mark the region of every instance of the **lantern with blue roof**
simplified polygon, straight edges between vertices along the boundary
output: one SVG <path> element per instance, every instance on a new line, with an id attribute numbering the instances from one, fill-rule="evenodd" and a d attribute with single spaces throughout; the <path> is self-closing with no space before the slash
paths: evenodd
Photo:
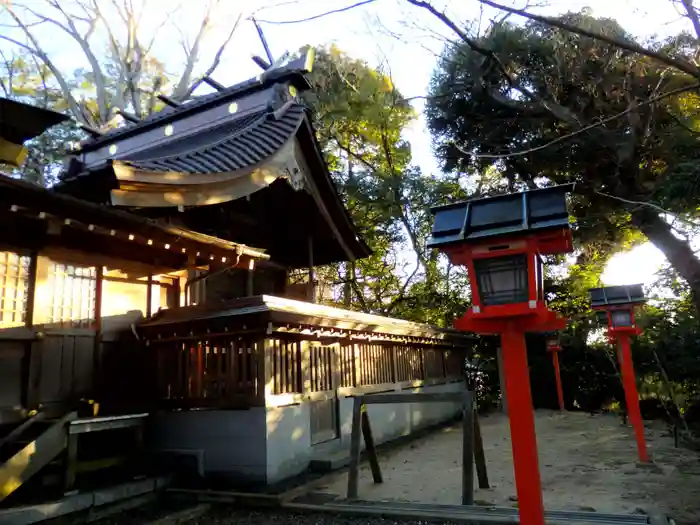
<path id="1" fill-rule="evenodd" d="M 465 315 L 455 321 L 455 328 L 482 334 L 500 334 L 512 439 L 516 484 L 521 522 L 530 525 L 545 525 L 525 339 L 525 333 L 558 331 L 565 327 L 567 321 L 546 307 L 543 282 L 544 256 L 568 253 L 574 250 L 566 196 L 572 189 L 571 185 L 562 185 L 518 193 L 514 193 L 452 204 L 432 209 L 435 218 L 429 246 L 438 249 L 447 255 L 452 264 L 466 267 L 470 283 L 472 305 Z"/>

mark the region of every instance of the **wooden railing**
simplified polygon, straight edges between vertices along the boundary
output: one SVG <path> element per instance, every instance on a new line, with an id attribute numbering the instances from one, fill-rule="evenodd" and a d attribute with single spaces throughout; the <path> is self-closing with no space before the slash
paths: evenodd
<path id="1" fill-rule="evenodd" d="M 210 334 L 206 338 L 189 336 L 166 339 L 156 339 L 149 342 L 149 346 L 156 356 L 158 372 L 158 390 L 160 400 L 171 405 L 181 407 L 244 407 L 260 403 L 264 398 L 264 366 L 260 359 L 264 345 L 264 339 L 257 337 L 248 337 L 232 334 Z"/>
<path id="2" fill-rule="evenodd" d="M 408 388 L 460 379 L 463 375 L 465 352 L 457 350 L 449 350 L 422 345 L 402 345 L 394 342 L 384 343 L 351 342 L 345 341 L 333 344 L 322 344 L 313 340 L 280 338 L 267 340 L 265 347 L 268 366 L 267 383 L 267 403 L 282 404 L 297 402 L 304 399 L 322 399 L 318 394 L 336 390 L 342 395 L 353 395 L 357 393 Z"/>
<path id="3" fill-rule="evenodd" d="M 315 399 L 320 394 L 337 389 L 341 395 L 419 386 L 438 383 L 461 378 L 464 364 L 464 354 L 460 351 L 439 349 L 422 346 L 399 345 L 395 343 L 344 343 L 324 344 L 311 340 L 288 338 L 275 338 L 263 335 L 209 334 L 205 337 L 186 336 L 150 340 L 149 345 L 157 360 L 159 398 L 166 406 L 189 407 L 235 407 L 260 406 L 276 397 L 276 405 L 297 402 L 304 398 Z"/>

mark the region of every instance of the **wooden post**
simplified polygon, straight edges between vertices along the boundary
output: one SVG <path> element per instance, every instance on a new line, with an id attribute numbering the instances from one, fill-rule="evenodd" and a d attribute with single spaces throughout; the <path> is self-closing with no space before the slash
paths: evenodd
<path id="1" fill-rule="evenodd" d="M 474 505 L 474 475 L 473 471 L 474 461 L 474 437 L 473 404 L 472 393 L 465 390 L 462 411 L 463 409 L 463 426 L 462 430 L 463 434 L 462 469 L 462 505 Z"/>
<path id="2" fill-rule="evenodd" d="M 299 345 L 301 366 L 301 376 L 303 391 L 304 394 L 308 394 L 312 392 L 311 377 L 311 342 L 306 339 L 299 341 Z"/>
<path id="3" fill-rule="evenodd" d="M 255 270 L 255 263 L 253 259 L 251 259 L 248 265 L 246 279 L 246 296 L 250 297 L 254 295 L 255 288 L 254 284 Z M 285 287 L 288 280 L 288 275 L 285 275 Z"/>
<path id="4" fill-rule="evenodd" d="M 358 387 L 363 385 L 363 376 L 362 371 L 363 361 L 361 358 L 361 350 L 360 343 L 352 343 L 353 351 L 353 368 L 354 380 L 353 387 Z"/>
<path id="5" fill-rule="evenodd" d="M 104 267 L 100 265 L 96 267 L 95 278 L 95 293 L 94 318 L 95 337 L 93 351 L 92 395 L 94 399 L 98 399 L 100 392 L 100 387 L 102 384 L 101 370 L 102 356 L 102 310 L 103 288 L 103 279 Z"/>
<path id="6" fill-rule="evenodd" d="M 360 452 L 361 422 L 361 414 L 363 403 L 361 397 L 354 397 L 353 402 L 352 423 L 351 430 L 350 459 L 347 493 L 347 500 L 357 499 L 359 488 L 359 474 Z"/>
<path id="7" fill-rule="evenodd" d="M 505 374 L 504 370 L 503 355 L 503 351 L 501 345 L 497 350 L 497 364 L 498 368 L 499 382 L 501 394 L 501 408 L 502 412 L 506 414 L 508 413 L 507 392 Z"/>
<path id="8" fill-rule="evenodd" d="M 152 314 L 152 297 L 153 277 L 152 273 L 149 272 L 147 280 L 147 294 L 146 317 L 150 318 Z"/>
<path id="9" fill-rule="evenodd" d="M 424 382 L 427 378 L 425 363 L 425 356 L 424 347 L 422 347 L 421 346 L 419 354 L 418 352 L 419 359 L 420 371 L 421 378 Z"/>
<path id="10" fill-rule="evenodd" d="M 134 437 L 135 445 L 135 450 L 134 459 L 138 462 L 137 465 L 141 465 L 148 460 L 148 455 L 146 454 L 145 443 L 145 431 L 144 424 L 143 422 L 135 428 L 135 433 Z"/>
<path id="11" fill-rule="evenodd" d="M 564 411 L 565 407 L 563 393 L 558 355 L 558 351 L 553 349 L 552 354 L 553 365 L 555 373 L 555 377 L 557 393 L 557 397 L 560 411 Z"/>
<path id="12" fill-rule="evenodd" d="M 167 307 L 171 309 L 172 308 L 176 308 L 180 306 L 180 295 L 181 291 L 180 278 L 175 276 L 172 280 L 168 288 L 167 297 Z"/>
<path id="13" fill-rule="evenodd" d="M 333 421 L 334 437 L 339 437 L 342 431 L 340 419 L 340 401 L 338 397 L 338 390 L 342 384 L 343 377 L 342 376 L 342 348 L 340 344 L 336 342 L 331 345 L 331 362 L 332 372 L 331 383 L 333 410 Z"/>
<path id="14" fill-rule="evenodd" d="M 474 410 L 474 457 L 476 468 L 478 481 L 480 489 L 486 489 L 490 488 L 487 471 L 485 456 L 483 448 L 483 443 L 478 415 L 478 411 Z"/>
<path id="15" fill-rule="evenodd" d="M 100 265 L 95 268 L 95 287 L 94 324 L 95 330 L 97 333 L 101 332 L 102 320 L 102 307 L 104 272 L 104 267 Z"/>
<path id="16" fill-rule="evenodd" d="M 377 483 L 382 483 L 383 481 L 382 475 L 372 434 L 368 413 L 367 406 L 363 404 L 361 406 L 361 426 L 365 444 L 365 448 L 369 461 L 374 482 Z"/>
<path id="17" fill-rule="evenodd" d="M 274 347 L 271 339 L 269 339 L 271 330 L 270 328 L 267 335 L 262 339 L 257 339 L 254 345 L 255 358 L 258 365 L 257 376 L 257 386 L 256 399 L 259 406 L 266 406 L 266 401 L 273 393 L 273 387 Z M 233 374 L 230 375 L 232 381 Z"/>
<path id="18" fill-rule="evenodd" d="M 34 251 L 30 253 L 30 261 L 28 269 L 27 282 L 27 299 L 25 317 L 25 326 L 28 328 L 32 328 L 34 323 L 34 315 L 36 288 L 38 265 L 38 252 Z"/>
<path id="19" fill-rule="evenodd" d="M 677 424 L 673 424 L 673 428 L 674 448 L 679 448 L 679 429 Z"/>
<path id="20" fill-rule="evenodd" d="M 310 235 L 308 238 L 308 262 L 309 266 L 308 271 L 308 280 L 307 297 L 309 302 L 316 303 L 314 280 L 315 281 L 314 263 L 313 250 L 313 240 Z"/>
<path id="21" fill-rule="evenodd" d="M 69 432 L 67 439 L 67 447 L 65 465 L 64 492 L 70 492 L 73 488 L 75 483 L 77 468 L 77 462 L 78 440 L 79 434 L 70 434 Z M 68 425 L 66 425 L 66 432 L 68 432 Z"/>
<path id="22" fill-rule="evenodd" d="M 201 399 L 203 396 L 202 392 L 203 390 L 203 353 L 205 350 L 202 343 L 197 343 L 195 347 L 195 391 L 195 395 L 197 399 Z"/>
<path id="23" fill-rule="evenodd" d="M 479 428 L 474 409 L 473 393 L 467 390 L 462 392 L 395 394 L 385 394 L 378 396 L 358 396 L 353 398 L 353 408 L 350 450 L 350 459 L 347 492 L 347 500 L 358 499 L 359 486 L 360 434 L 364 436 L 366 449 L 375 483 L 382 483 L 383 481 L 366 406 L 372 404 L 381 404 L 435 402 L 460 402 L 462 407 L 463 427 L 462 505 L 474 505 L 474 464 L 476 459 L 480 488 L 489 488 Z M 477 434 L 480 453 L 476 456 L 474 448 Z"/>
<path id="24" fill-rule="evenodd" d="M 32 410 L 38 408 L 40 401 L 40 384 L 42 372 L 42 349 L 43 343 L 40 339 L 25 343 L 26 361 L 26 380 L 23 398 L 24 407 L 28 410 Z M 25 319 L 25 326 L 30 329 L 34 327 L 34 317 L 36 288 L 38 265 L 38 252 L 32 252 L 30 261 L 28 274 L 27 301 Z"/>

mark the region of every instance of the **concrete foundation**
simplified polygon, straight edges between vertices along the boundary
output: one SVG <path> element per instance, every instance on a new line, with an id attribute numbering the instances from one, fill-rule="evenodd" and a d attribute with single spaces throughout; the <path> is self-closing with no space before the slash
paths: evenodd
<path id="1" fill-rule="evenodd" d="M 158 451 L 179 455 L 191 455 L 203 477 L 225 479 L 233 482 L 273 484 L 298 475 L 308 470 L 310 462 L 321 455 L 349 452 L 353 400 L 342 396 L 339 400 L 339 437 L 318 445 L 311 445 L 310 412 L 308 402 L 280 407 L 254 408 L 246 410 L 203 410 L 162 413 L 155 418 L 153 430 L 153 444 Z M 380 444 L 452 418 L 460 411 L 459 403 L 408 403 L 368 406 L 375 442 Z M 407 397 L 413 392 L 457 392 L 464 389 L 464 381 L 404 390 Z"/>

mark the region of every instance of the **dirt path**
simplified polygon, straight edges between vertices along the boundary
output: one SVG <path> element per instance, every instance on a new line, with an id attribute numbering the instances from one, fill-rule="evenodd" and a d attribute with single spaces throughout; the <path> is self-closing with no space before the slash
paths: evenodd
<path id="1" fill-rule="evenodd" d="M 547 509 L 568 510 L 592 510 L 617 513 L 662 512 L 676 519 L 678 524 L 697 525 L 700 521 L 700 455 L 687 450 L 674 448 L 672 440 L 663 424 L 650 424 L 647 428 L 648 446 L 654 465 L 640 468 L 636 461 L 636 449 L 631 428 L 623 426 L 616 416 L 541 411 L 536 414 L 539 453 L 545 505 Z M 443 430 L 379 457 L 385 481 L 382 485 L 373 485 L 367 464 L 362 467 L 360 478 L 360 498 L 370 500 L 395 500 L 459 504 L 461 497 L 461 430 L 457 427 Z M 513 474 L 509 428 L 506 416 L 498 414 L 481 418 L 481 425 L 491 489 L 476 491 L 475 498 L 479 504 L 494 504 L 500 506 L 516 506 L 517 502 Z M 346 488 L 346 474 L 339 474 L 320 490 L 344 496 Z"/>

